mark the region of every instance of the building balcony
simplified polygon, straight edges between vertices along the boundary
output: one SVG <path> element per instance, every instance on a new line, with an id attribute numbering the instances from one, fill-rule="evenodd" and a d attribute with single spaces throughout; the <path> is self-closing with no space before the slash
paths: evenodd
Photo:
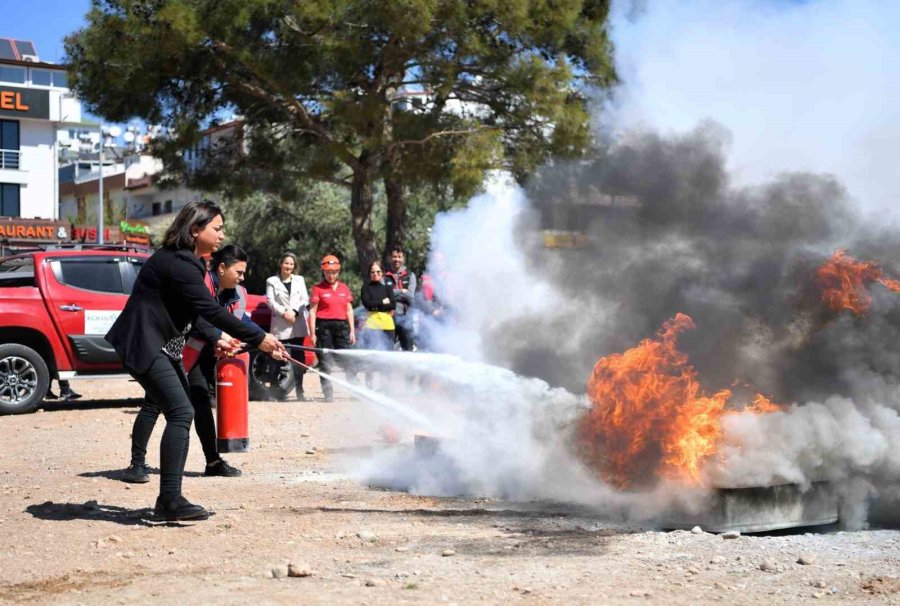
<path id="1" fill-rule="evenodd" d="M 0 170 L 20 170 L 21 150 L 16 150 L 0 149 Z"/>

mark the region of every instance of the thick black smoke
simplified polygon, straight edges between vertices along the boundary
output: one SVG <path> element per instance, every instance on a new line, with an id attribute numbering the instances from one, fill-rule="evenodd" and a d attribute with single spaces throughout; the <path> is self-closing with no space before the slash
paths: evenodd
<path id="1" fill-rule="evenodd" d="M 739 382 L 735 392 L 757 390 L 783 402 L 800 402 L 837 395 L 857 397 L 861 376 L 872 374 L 893 385 L 900 375 L 900 297 L 875 284 L 870 287 L 875 300 L 867 317 L 829 313 L 822 305 L 813 272 L 840 246 L 859 260 L 878 259 L 889 275 L 900 250 L 900 234 L 889 228 L 863 225 L 846 190 L 831 176 L 791 173 L 757 187 L 731 187 L 725 167 L 726 132 L 715 124 L 704 124 L 687 135 L 667 137 L 647 132 L 628 135 L 588 161 L 546 168 L 530 182 L 526 192 L 545 229 L 573 229 L 587 234 L 587 245 L 573 249 L 548 249 L 537 243 L 529 248 L 529 258 L 538 277 L 551 283 L 572 305 L 507 323 L 491 334 L 492 360 L 533 376 L 581 392 L 598 357 L 625 350 L 653 333 L 678 311 L 692 316 L 698 328 L 680 337 L 680 348 L 689 354 L 708 393 Z"/>

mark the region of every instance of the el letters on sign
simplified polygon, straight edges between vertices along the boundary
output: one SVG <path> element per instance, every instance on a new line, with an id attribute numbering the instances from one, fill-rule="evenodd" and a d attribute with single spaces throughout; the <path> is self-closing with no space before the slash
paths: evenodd
<path id="1" fill-rule="evenodd" d="M 50 119 L 50 91 L 12 87 L 1 85 L 0 90 L 0 117 L 5 116 L 45 119 Z"/>
<path id="2" fill-rule="evenodd" d="M 12 91 L 0 91 L 0 109 L 27 112 L 31 107 L 23 102 L 21 93 Z"/>

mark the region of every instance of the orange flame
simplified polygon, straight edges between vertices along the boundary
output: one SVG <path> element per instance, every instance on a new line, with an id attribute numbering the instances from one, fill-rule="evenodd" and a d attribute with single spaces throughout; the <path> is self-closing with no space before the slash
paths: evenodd
<path id="1" fill-rule="evenodd" d="M 881 269 L 876 262 L 859 262 L 846 255 L 845 249 L 838 249 L 816 272 L 816 279 L 822 291 L 822 299 L 829 308 L 836 312 L 846 309 L 859 316 L 864 315 L 870 307 L 872 299 L 865 283 L 878 282 L 894 292 L 900 292 L 900 281 L 885 278 Z"/>
<path id="2" fill-rule="evenodd" d="M 747 412 L 758 414 L 763 414 L 781 411 L 783 408 L 781 405 L 774 403 L 768 398 L 761 394 L 757 394 L 753 402 L 744 409 Z"/>
<path id="3" fill-rule="evenodd" d="M 616 486 L 623 488 L 660 476 L 700 483 L 702 463 L 715 452 L 722 435 L 721 420 L 732 392 L 724 389 L 710 396 L 703 394 L 694 368 L 689 364 L 687 355 L 676 348 L 677 334 L 696 327 L 690 317 L 679 313 L 658 331 L 656 339 L 646 339 L 623 353 L 606 356 L 597 362 L 588 383 L 588 394 L 593 406 L 578 422 L 579 450 L 585 460 Z M 755 413 L 773 412 L 781 408 L 759 393 L 748 411 Z"/>

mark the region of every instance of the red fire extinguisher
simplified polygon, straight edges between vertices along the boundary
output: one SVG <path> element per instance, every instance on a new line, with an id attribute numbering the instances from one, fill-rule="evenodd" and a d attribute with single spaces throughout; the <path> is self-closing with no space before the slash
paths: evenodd
<path id="1" fill-rule="evenodd" d="M 216 366 L 217 448 L 220 453 L 248 452 L 249 448 L 248 414 L 249 388 L 248 380 L 249 354 L 244 353 L 236 356 L 221 358 Z"/>
<path id="2" fill-rule="evenodd" d="M 304 337 L 303 344 L 304 346 L 311 349 L 306 349 L 303 353 L 303 361 L 306 366 L 311 367 L 316 365 L 317 361 L 316 354 L 312 351 L 313 345 L 310 336 Z"/>

